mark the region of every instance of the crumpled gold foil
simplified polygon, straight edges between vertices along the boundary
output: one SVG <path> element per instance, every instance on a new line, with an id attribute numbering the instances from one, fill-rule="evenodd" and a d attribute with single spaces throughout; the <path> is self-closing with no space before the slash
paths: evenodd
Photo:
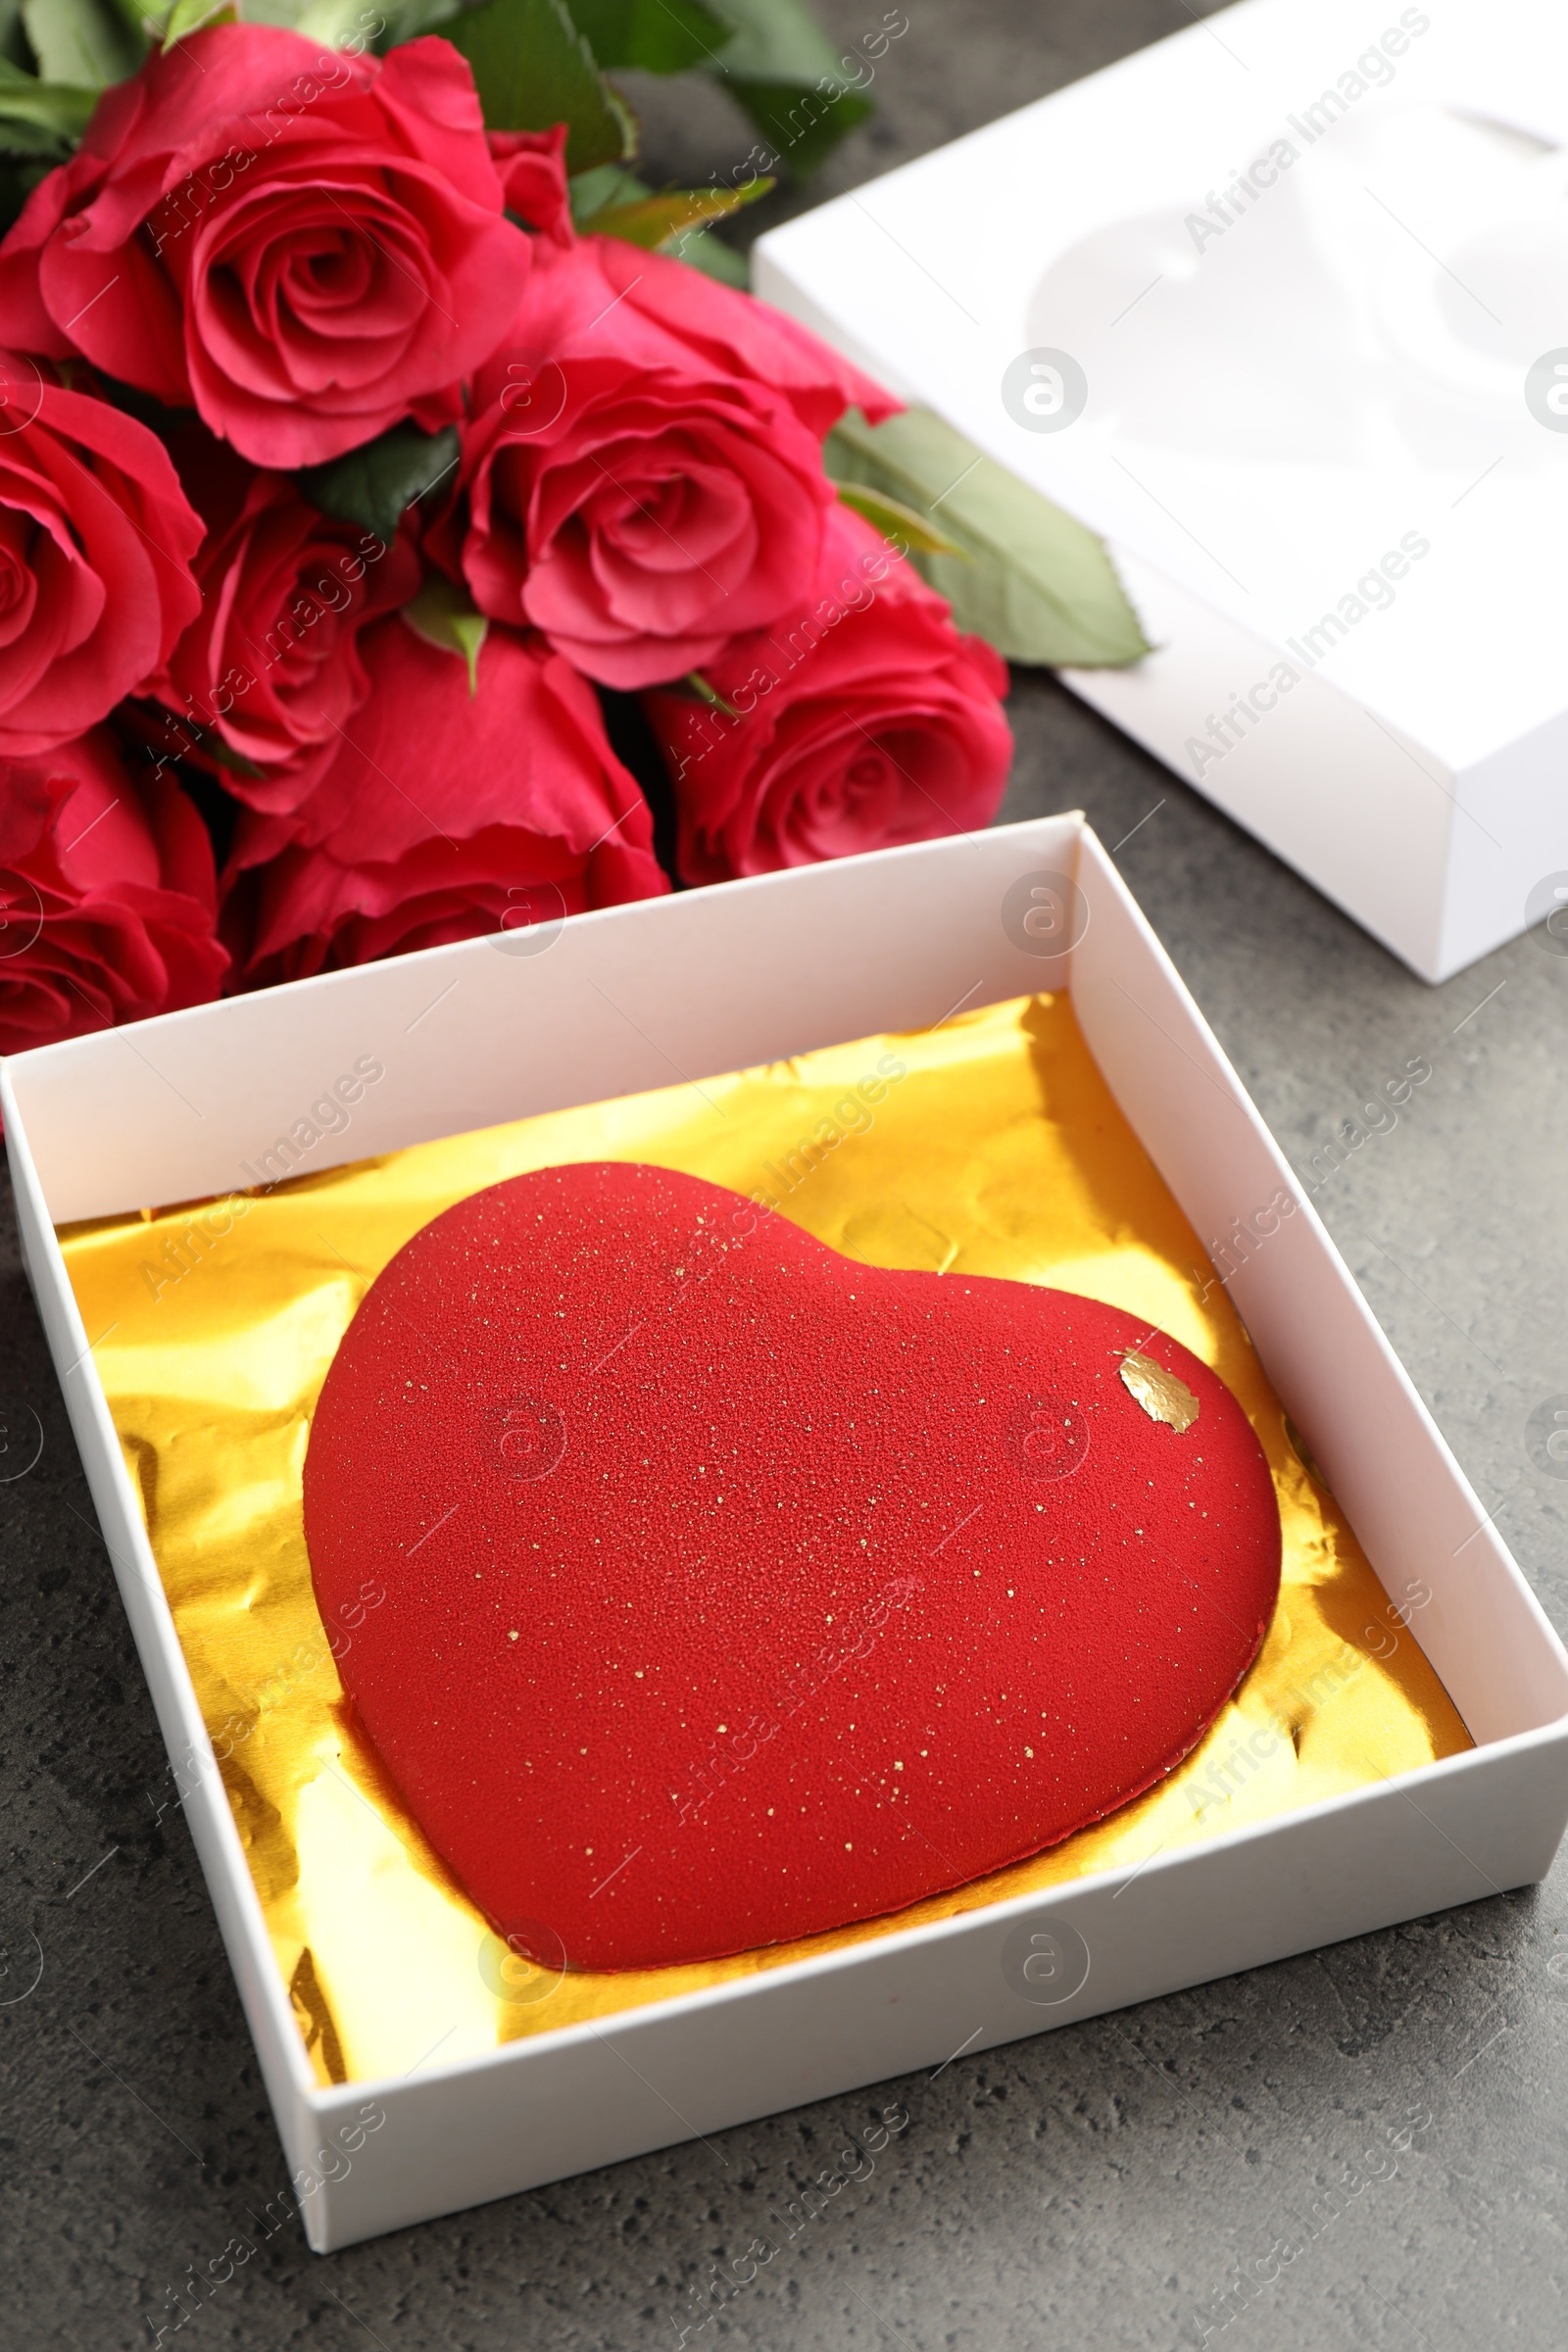
<path id="1" fill-rule="evenodd" d="M 1065 995 L 983 1008 L 928 1033 L 852 1043 L 771 1066 L 489 1129 L 291 1181 L 204 1218 L 188 1205 L 62 1229 L 61 1244 L 97 1362 L 301 2032 L 323 2082 L 392 2076 L 746 1975 L 1192 1843 L 1467 1748 L 1470 1738 L 1409 1628 L 1423 1592 L 1386 1596 L 1332 1498 L 1304 1464 L 1225 1289 L 1092 1061 Z M 341 1336 L 372 1277 L 418 1228 L 462 1196 L 526 1169 L 586 1158 L 645 1160 L 766 1197 L 808 1232 L 866 1263 L 1007 1277 L 1078 1291 L 1159 1326 L 1215 1368 L 1248 1411 L 1271 1461 L 1285 1530 L 1282 1599 L 1256 1664 L 1197 1752 L 1155 1789 L 1050 1851 L 889 1918 L 710 1963 L 617 1975 L 546 1972 L 507 1952 L 431 1850 L 349 1719 L 334 1663 L 355 1625 L 324 1632 L 315 1606 L 301 1521 L 301 1473 L 314 1402 Z M 887 1092 L 872 1107 L 852 1090 L 880 1072 Z M 364 1606 L 375 1606 L 377 1563 L 368 1561 Z"/>

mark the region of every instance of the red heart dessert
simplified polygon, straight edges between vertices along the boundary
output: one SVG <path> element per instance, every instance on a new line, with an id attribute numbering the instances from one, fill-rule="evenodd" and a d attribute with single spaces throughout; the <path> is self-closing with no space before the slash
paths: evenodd
<path id="1" fill-rule="evenodd" d="M 1088 1298 L 999 1279 L 870 1269 L 724 1188 L 643 1164 L 555 1166 L 482 1190 L 425 1225 L 375 1279 L 343 1340 L 318 1399 L 304 1475 L 305 1524 L 320 1615 L 334 1625 L 371 1571 L 387 1589 L 340 1662 L 358 1715 L 420 1826 L 498 1932 L 546 1964 L 615 1970 L 705 1960 L 890 1912 L 1047 1847 L 1146 1790 L 1193 1747 L 1252 1662 L 1277 1598 L 1282 1537 L 1272 1481 L 1253 1430 L 1219 1378 L 1172 1340 Z"/>

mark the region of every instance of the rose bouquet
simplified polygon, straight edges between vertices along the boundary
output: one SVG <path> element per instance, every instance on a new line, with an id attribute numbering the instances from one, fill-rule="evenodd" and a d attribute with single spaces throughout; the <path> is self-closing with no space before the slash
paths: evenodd
<path id="1" fill-rule="evenodd" d="M 696 884 L 986 823 L 997 810 L 1010 757 L 1004 663 L 915 572 L 909 550 L 955 549 L 867 477 L 839 493 L 823 446 L 844 417 L 867 431 L 899 405 L 792 321 L 722 281 L 703 229 L 760 184 L 662 197 L 624 177 L 624 118 L 557 1 L 508 0 L 408 40 L 328 8 L 342 44 L 274 24 L 193 21 L 190 0 L 157 27 L 128 0 L 140 60 L 96 95 L 63 78 L 36 27 L 53 23 L 42 0 L 24 17 L 43 75 L 0 64 L 0 136 L 27 186 L 0 249 L 0 1041 L 7 1051 L 275 981 L 667 890 L 673 876 Z"/>

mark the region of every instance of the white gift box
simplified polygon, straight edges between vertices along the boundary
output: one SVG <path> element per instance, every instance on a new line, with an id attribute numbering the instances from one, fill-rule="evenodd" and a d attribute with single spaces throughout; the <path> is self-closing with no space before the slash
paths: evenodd
<path id="1" fill-rule="evenodd" d="M 1102 847 L 1075 814 L 582 914 L 525 954 L 481 938 L 12 1056 L 0 1084 L 24 1258 L 167 1743 L 193 1786 L 185 1809 L 245 2004 L 291 2174 L 323 2180 L 301 2198 L 311 2244 L 323 2250 L 827 2095 L 1544 1877 L 1568 1817 L 1568 1658 L 1396 1360 L 1312 1209 Z M 386 1067 L 345 1137 L 321 1140 L 318 1165 L 760 1062 L 1061 985 L 1120 1104 L 1200 1236 L 1227 1237 L 1283 1190 L 1298 1206 L 1229 1284 L 1266 1368 L 1388 1590 L 1430 1587 L 1419 1639 L 1477 1743 L 1471 1751 L 1169 1854 L 805 1960 L 398 2079 L 319 2087 L 296 2027 L 95 1367 L 55 1236 L 55 1224 L 228 1192 L 332 1073 L 372 1052 Z M 1066 953 L 1050 920 L 1067 902 L 1077 908 Z M 358 2118 L 371 2100 L 386 2120 L 368 2136 Z"/>
<path id="2" fill-rule="evenodd" d="M 1106 537 L 1155 651 L 1132 669 L 1067 672 L 1072 687 L 1312 881 L 1427 980 L 1441 980 L 1554 910 L 1568 886 L 1568 18 L 1557 0 L 1460 0 L 1428 10 L 1393 0 L 1250 0 L 768 233 L 757 246 L 757 288 Z"/>

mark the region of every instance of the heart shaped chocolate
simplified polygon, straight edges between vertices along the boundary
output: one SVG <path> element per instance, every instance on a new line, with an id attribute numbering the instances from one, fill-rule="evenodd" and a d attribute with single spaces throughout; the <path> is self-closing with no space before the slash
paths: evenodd
<path id="1" fill-rule="evenodd" d="M 318 1399 L 304 1475 L 306 1535 L 322 1620 L 336 1624 L 371 1572 L 387 1589 L 340 1662 L 358 1716 L 420 1826 L 497 1931 L 546 1963 L 621 1970 L 707 1959 L 884 1914 L 1040 1850 L 1130 1800 L 1190 1751 L 1252 1662 L 1277 1598 L 1282 1536 L 1271 1478 L 1255 1435 L 1221 1380 L 1172 1340 L 1085 1298 L 996 1279 L 867 1268 L 724 1188 L 647 1165 L 549 1167 L 477 1193 L 423 1227 L 375 1279 L 343 1340 Z"/>

